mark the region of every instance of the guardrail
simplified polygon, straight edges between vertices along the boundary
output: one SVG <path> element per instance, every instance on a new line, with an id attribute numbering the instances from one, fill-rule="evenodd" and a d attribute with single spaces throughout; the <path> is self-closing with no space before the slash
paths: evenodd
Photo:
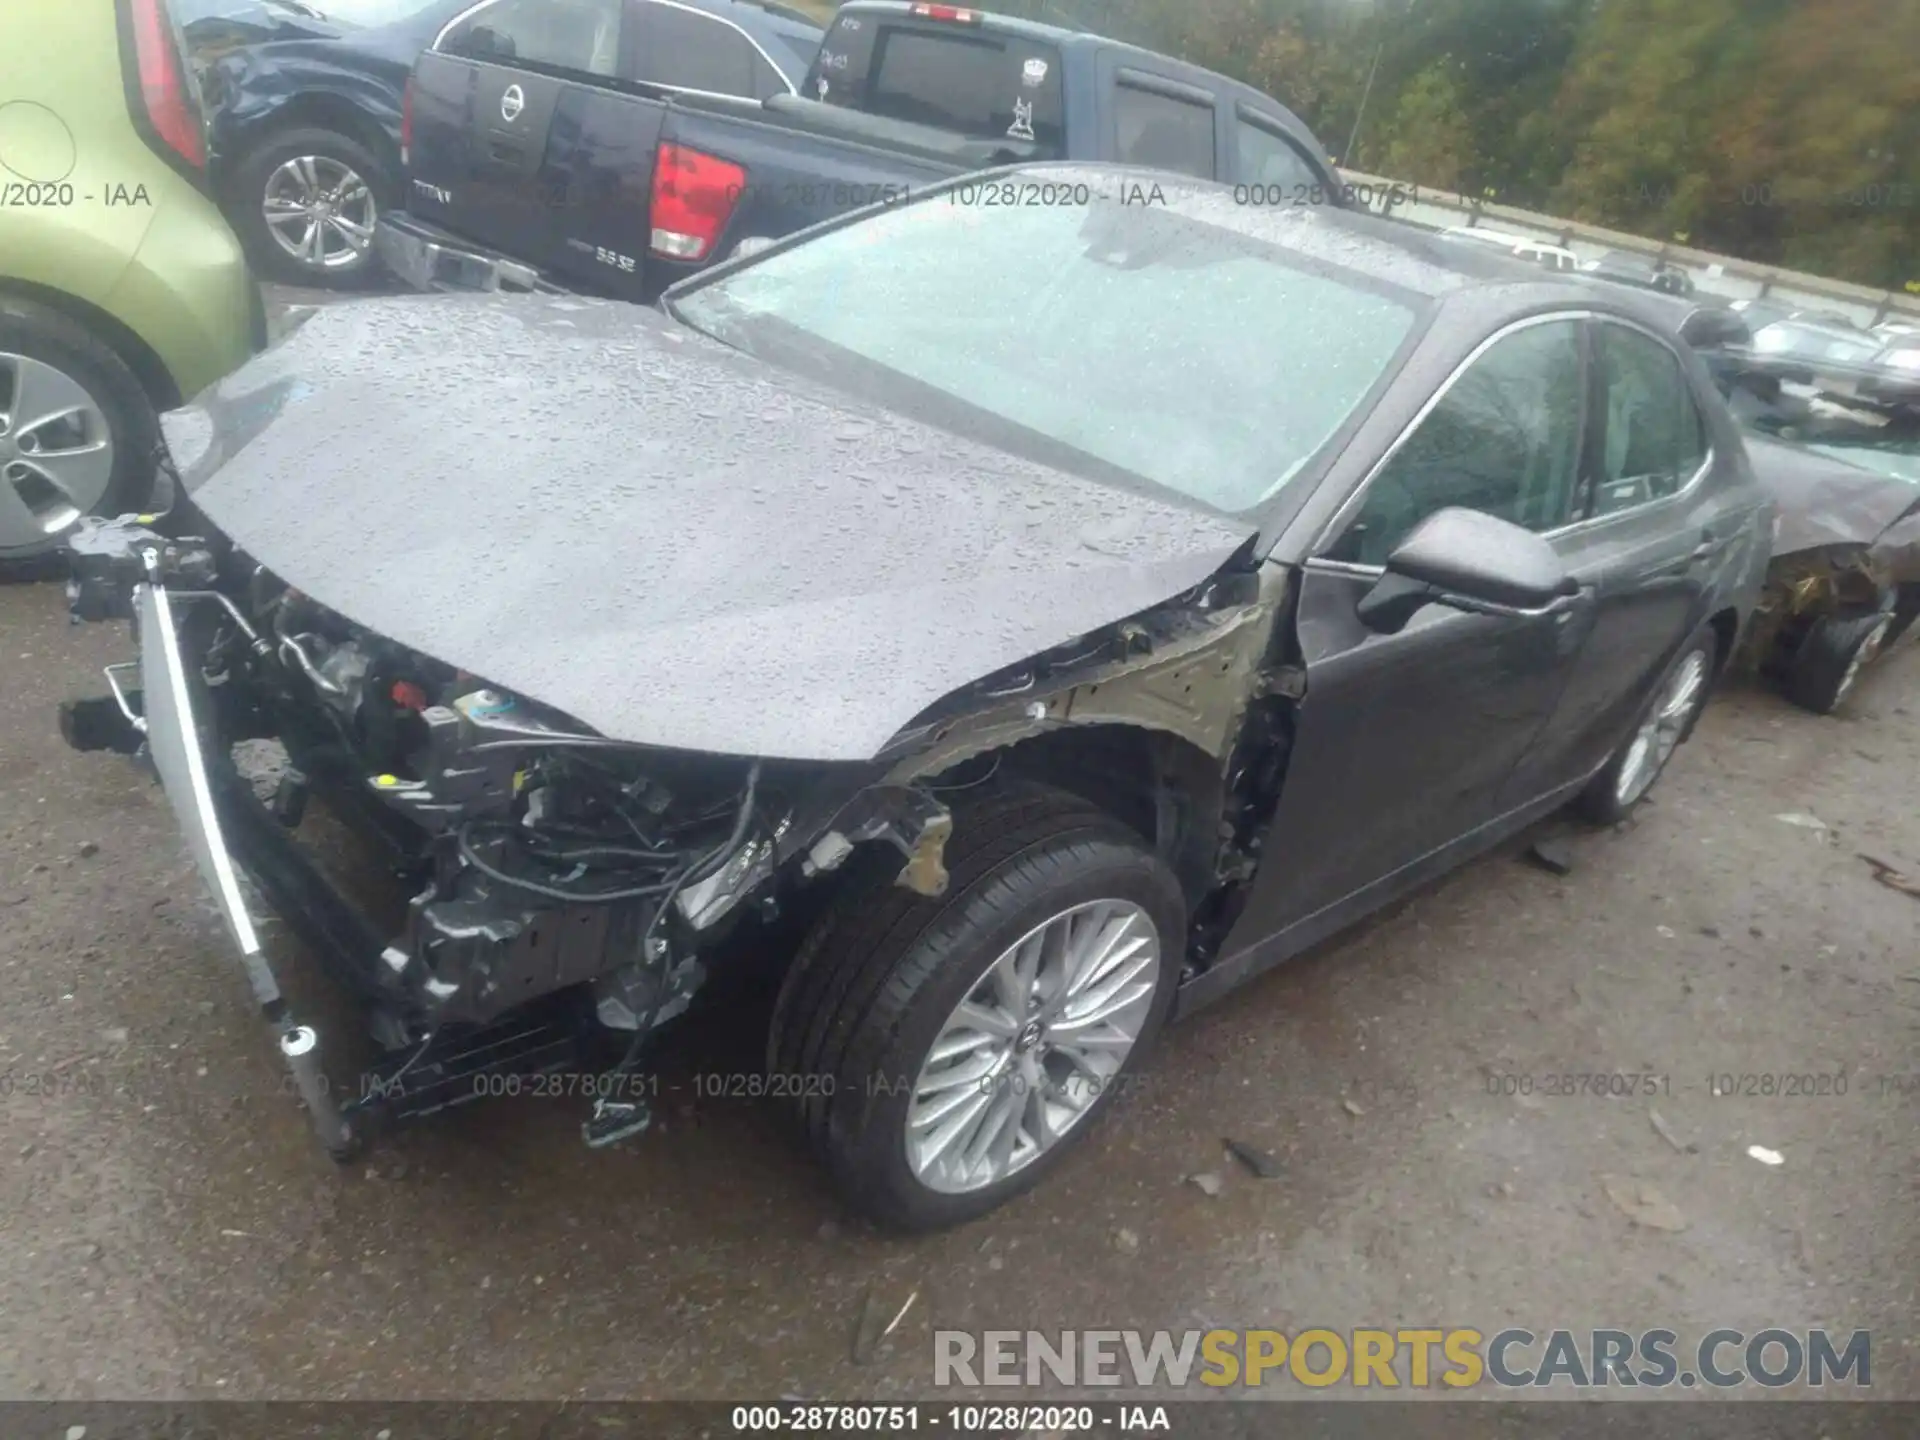
<path id="1" fill-rule="evenodd" d="M 1890 319 L 1920 324 L 1920 294 L 1887 291 L 1696 249 L 1391 179 L 1347 170 L 1342 173 L 1374 211 L 1437 229 L 1471 225 L 1562 246 L 1586 261 L 1608 251 L 1627 251 L 1659 260 L 1689 272 L 1700 292 L 1732 300 L 1765 297 L 1795 306 L 1833 310 L 1869 327 Z"/>

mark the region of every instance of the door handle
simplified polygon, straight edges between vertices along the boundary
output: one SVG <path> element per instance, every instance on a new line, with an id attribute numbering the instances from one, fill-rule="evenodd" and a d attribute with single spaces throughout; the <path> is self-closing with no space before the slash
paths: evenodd
<path id="1" fill-rule="evenodd" d="M 1591 604 L 1594 592 L 1588 586 L 1561 594 L 1538 606 L 1523 607 L 1453 594 L 1442 597 L 1442 602 L 1458 610 L 1501 618 L 1530 620 L 1553 619 L 1558 623 Z"/>
<path id="2" fill-rule="evenodd" d="M 1525 612 L 1529 616 L 1553 619 L 1557 624 L 1563 624 L 1576 613 L 1586 608 L 1592 599 L 1593 593 L 1589 588 L 1583 587 L 1578 590 L 1558 596 L 1544 606 Z"/>

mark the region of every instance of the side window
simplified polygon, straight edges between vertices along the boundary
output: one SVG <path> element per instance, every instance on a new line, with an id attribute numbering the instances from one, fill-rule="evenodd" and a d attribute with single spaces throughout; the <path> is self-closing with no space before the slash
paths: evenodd
<path id="1" fill-rule="evenodd" d="M 442 52 L 483 61 L 544 67 L 609 78 L 618 77 L 621 0 L 497 0 L 474 12 L 452 29 L 439 47 Z"/>
<path id="2" fill-rule="evenodd" d="M 1210 179 L 1216 177 L 1214 108 L 1121 82 L 1117 87 L 1114 103 L 1116 120 L 1116 157 L 1121 161 Z"/>
<path id="3" fill-rule="evenodd" d="M 1501 339 L 1460 375 L 1429 414 L 1371 480 L 1360 508 L 1328 553 L 1328 558 L 1381 566 L 1393 548 L 1424 519 L 1442 509 L 1457 506 L 1482 511 L 1543 532 L 1571 519 L 1579 469 L 1582 373 L 1579 321 L 1567 320 L 1532 325 Z"/>
<path id="4" fill-rule="evenodd" d="M 754 68 L 757 57 L 750 42 L 735 28 L 697 12 L 644 0 L 631 11 L 638 31 L 634 41 L 635 79 L 664 86 L 761 99 L 763 91 Z"/>
<path id="5" fill-rule="evenodd" d="M 1293 145 L 1275 131 L 1242 118 L 1236 120 L 1237 180 L 1241 184 L 1283 188 L 1290 193 L 1297 189 L 1303 193 L 1325 184 L 1317 171 Z"/>
<path id="6" fill-rule="evenodd" d="M 785 75 L 763 55 L 755 50 L 752 55 L 754 97 L 763 100 L 776 95 L 793 94 L 793 87 Z M 804 67 L 795 70 L 796 75 L 803 73 Z"/>
<path id="7" fill-rule="evenodd" d="M 1676 493 L 1703 461 L 1706 447 L 1703 424 L 1674 353 L 1655 339 L 1617 324 L 1597 326 L 1602 438 L 1591 513 L 1596 516 L 1611 514 Z"/>

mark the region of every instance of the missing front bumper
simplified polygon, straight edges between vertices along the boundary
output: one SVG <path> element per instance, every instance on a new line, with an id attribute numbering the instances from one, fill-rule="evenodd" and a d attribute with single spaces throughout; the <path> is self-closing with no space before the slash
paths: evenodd
<path id="1" fill-rule="evenodd" d="M 276 1044 L 319 1138 L 336 1160 L 349 1158 L 359 1147 L 359 1136 L 340 1110 L 321 1066 L 318 1032 L 295 1019 L 264 951 L 228 845 L 229 818 L 246 829 L 246 812 L 220 800 L 233 795 L 234 785 L 216 783 L 196 720 L 193 681 L 182 654 L 173 601 L 165 585 L 153 581 L 134 588 L 133 603 L 140 643 L 138 707 L 110 670 L 115 702 L 131 728 L 144 736 L 146 752 L 240 960 L 261 1017 L 275 1033 Z"/>
<path id="2" fill-rule="evenodd" d="M 421 1118 L 489 1095 L 539 1093 L 532 1083 L 561 1071 L 578 1070 L 591 1020 L 579 993 L 544 991 L 499 1013 L 471 1017 L 424 1013 L 409 988 L 410 961 L 327 876 L 290 832 L 297 810 L 264 803 L 225 749 L 204 737 L 225 733 L 212 688 L 201 678 L 191 606 L 222 601 L 213 591 L 169 589 L 157 556 L 147 563 L 149 577 L 101 614 L 130 616 L 140 645 L 140 659 L 108 668 L 109 695 L 61 705 L 60 731 L 73 748 L 134 754 L 159 780 L 265 1021 L 322 1144 L 337 1161 L 359 1154 L 383 1121 Z M 368 1014 L 370 1035 L 381 1051 L 352 1086 L 329 1081 L 318 1029 L 295 1015 L 265 952 L 258 923 L 262 901 Z M 466 989 L 427 975 L 428 988 L 451 1002 Z M 571 934 L 555 954 L 571 954 L 583 937 Z"/>

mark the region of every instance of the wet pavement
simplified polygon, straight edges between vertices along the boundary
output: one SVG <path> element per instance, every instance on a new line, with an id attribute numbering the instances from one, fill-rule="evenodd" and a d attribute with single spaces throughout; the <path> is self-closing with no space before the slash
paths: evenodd
<path id="1" fill-rule="evenodd" d="M 770 1102 L 695 1098 L 693 1077 L 752 1065 L 760 1016 L 724 1014 L 679 1040 L 656 1129 L 609 1152 L 582 1148 L 578 1102 L 507 1098 L 408 1129 L 344 1171 L 323 1157 L 285 1085 L 158 791 L 118 756 L 69 754 L 54 733 L 53 707 L 128 650 L 121 627 L 68 627 L 57 585 L 0 588 L 0 1397 L 894 1398 L 932 1393 L 931 1328 L 1566 1326 L 1870 1329 L 1875 1396 L 1918 1395 L 1914 1141 L 1920 1109 L 1920 900 L 1876 880 L 1862 853 L 1920 875 L 1920 647 L 1903 648 L 1868 677 L 1845 719 L 1815 719 L 1762 692 L 1722 697 L 1631 828 L 1570 835 L 1571 874 L 1548 874 L 1509 847 L 1169 1032 L 1143 1083 L 1046 1185 L 976 1225 L 931 1239 L 884 1238 L 846 1217 Z M 849 1350 L 868 1295 L 888 1313 L 917 1297 L 892 1337 L 865 1366 Z M 1655 1096 L 1556 1095 L 1553 1076 L 1654 1076 Z M 1772 1075 L 1843 1077 L 1847 1094 L 1745 1095 Z M 1610 1194 L 1648 1186 L 1683 1230 L 1636 1224 Z M 1270 1151 L 1282 1174 L 1262 1181 L 1222 1152 L 1223 1136 Z M 285 934 L 269 931 L 273 954 L 299 976 L 305 963 Z"/>

